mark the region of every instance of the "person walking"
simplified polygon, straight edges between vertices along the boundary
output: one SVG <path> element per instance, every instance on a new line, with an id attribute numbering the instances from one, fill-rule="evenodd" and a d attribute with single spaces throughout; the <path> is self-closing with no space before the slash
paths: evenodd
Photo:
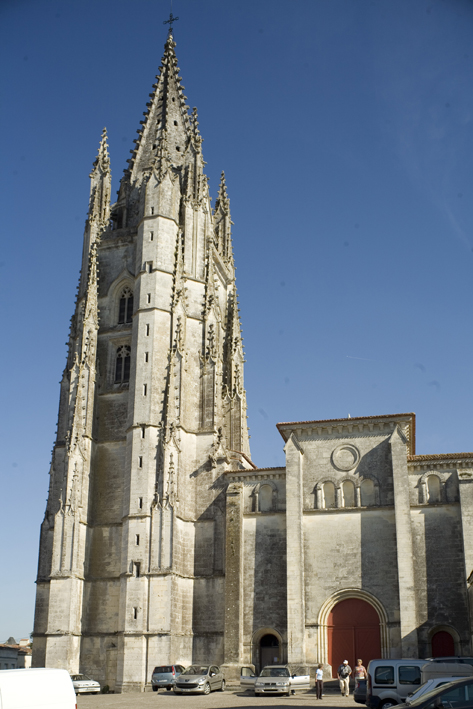
<path id="1" fill-rule="evenodd" d="M 337 675 L 339 680 L 339 684 L 342 696 L 349 696 L 349 682 L 350 676 L 352 672 L 351 668 L 348 663 L 348 660 L 344 660 L 337 670 Z"/>
<path id="2" fill-rule="evenodd" d="M 356 680 L 367 679 L 367 671 L 365 667 L 363 666 L 362 661 L 361 659 L 358 659 L 354 671 L 354 679 Z"/>
<path id="3" fill-rule="evenodd" d="M 316 671 L 316 699 L 322 699 L 323 693 L 323 665 L 319 664 Z"/>

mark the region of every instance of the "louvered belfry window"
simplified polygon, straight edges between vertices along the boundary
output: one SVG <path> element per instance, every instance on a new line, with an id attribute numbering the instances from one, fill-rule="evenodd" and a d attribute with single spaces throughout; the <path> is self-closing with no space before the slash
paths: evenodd
<path id="1" fill-rule="evenodd" d="M 122 346 L 117 349 L 115 371 L 115 383 L 129 382 L 130 376 L 130 347 L 126 346 Z"/>
<path id="2" fill-rule="evenodd" d="M 132 322 L 133 306 L 133 293 L 129 288 L 125 288 L 122 293 L 120 298 L 119 305 L 119 311 L 118 322 L 119 324 L 130 323 Z"/>

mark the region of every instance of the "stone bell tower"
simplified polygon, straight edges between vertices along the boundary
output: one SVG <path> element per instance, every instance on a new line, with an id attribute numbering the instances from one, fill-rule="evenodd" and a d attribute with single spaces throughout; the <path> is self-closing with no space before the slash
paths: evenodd
<path id="1" fill-rule="evenodd" d="M 62 379 L 57 436 L 52 458 L 48 501 L 41 532 L 34 638 L 33 666 L 61 667 L 90 674 L 117 691 L 144 688 L 155 664 L 224 659 L 224 626 L 225 470 L 250 467 L 243 369 L 244 358 L 235 281 L 229 200 L 223 172 L 213 212 L 211 208 L 196 109 L 190 115 L 179 74 L 173 37 L 169 32 L 162 61 L 115 204 L 110 206 L 111 176 L 106 134 L 104 130 L 92 172 L 89 211 L 86 223 L 81 275 L 70 333 L 67 362 Z"/>

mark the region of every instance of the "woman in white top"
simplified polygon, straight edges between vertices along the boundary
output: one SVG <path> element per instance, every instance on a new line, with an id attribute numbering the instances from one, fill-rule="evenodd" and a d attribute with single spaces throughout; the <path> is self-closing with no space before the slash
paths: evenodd
<path id="1" fill-rule="evenodd" d="M 322 698 L 323 694 L 323 665 L 319 664 L 316 671 L 316 691 L 317 697 L 316 695 L 317 700 Z"/>

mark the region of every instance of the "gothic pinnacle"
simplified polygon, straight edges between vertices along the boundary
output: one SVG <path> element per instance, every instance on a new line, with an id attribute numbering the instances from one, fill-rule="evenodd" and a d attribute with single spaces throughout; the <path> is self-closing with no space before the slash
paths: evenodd
<path id="1" fill-rule="evenodd" d="M 104 126 L 102 133 L 97 156 L 93 164 L 93 168 L 91 173 L 90 173 L 89 177 L 92 178 L 95 172 L 100 168 L 104 174 L 110 171 L 110 160 L 108 150 L 107 135 L 107 131 Z"/>

